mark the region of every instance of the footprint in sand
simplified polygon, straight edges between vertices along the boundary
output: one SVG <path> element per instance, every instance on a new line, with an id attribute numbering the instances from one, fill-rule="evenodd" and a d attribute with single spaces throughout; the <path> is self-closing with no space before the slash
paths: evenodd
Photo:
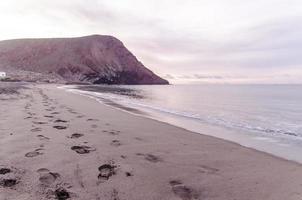
<path id="1" fill-rule="evenodd" d="M 0 168 L 0 186 L 3 187 L 11 187 L 15 186 L 18 182 L 17 179 L 19 179 L 15 176 L 16 174 L 9 168 L 3 167 L 5 168 Z"/>
<path id="2" fill-rule="evenodd" d="M 104 133 L 107 133 L 111 135 L 119 135 L 120 131 L 112 130 L 111 131 L 103 130 Z"/>
<path id="3" fill-rule="evenodd" d="M 162 159 L 157 156 L 156 156 L 152 154 L 146 154 L 138 153 L 135 155 L 142 156 L 147 160 L 147 161 L 155 163 L 160 162 L 162 162 Z"/>
<path id="4" fill-rule="evenodd" d="M 30 158 L 35 157 L 41 155 L 43 155 L 43 153 L 39 151 L 45 150 L 41 148 L 39 148 L 31 152 L 26 153 L 25 156 L 26 157 Z"/>
<path id="5" fill-rule="evenodd" d="M 75 139 L 79 138 L 83 136 L 84 136 L 84 134 L 76 133 L 75 133 L 70 136 L 68 136 L 68 138 Z"/>
<path id="6" fill-rule="evenodd" d="M 55 123 L 67 123 L 69 121 L 58 119 L 53 122 Z"/>
<path id="7" fill-rule="evenodd" d="M 46 124 L 48 123 L 46 122 L 42 122 L 38 121 L 38 122 L 35 121 L 31 123 L 39 125 Z"/>
<path id="8" fill-rule="evenodd" d="M 57 126 L 53 126 L 53 128 L 60 130 L 63 130 L 68 128 L 65 126 L 55 125 Z"/>
<path id="9" fill-rule="evenodd" d="M 183 184 L 180 180 L 172 180 L 171 182 L 170 180 L 170 185 L 172 188 L 173 193 L 181 199 L 184 200 L 195 200 L 199 199 L 200 195 L 198 192 L 191 188 L 184 185 Z"/>
<path id="10" fill-rule="evenodd" d="M 42 131 L 42 129 L 37 127 L 32 129 L 31 128 L 31 132 L 38 132 Z"/>
<path id="11" fill-rule="evenodd" d="M 99 172 L 98 178 L 100 181 L 104 181 L 109 180 L 110 177 L 116 174 L 116 170 L 115 172 L 116 166 L 109 164 L 103 164 L 105 165 L 101 165 L 98 169 L 100 173 Z"/>
<path id="12" fill-rule="evenodd" d="M 51 139 L 47 137 L 42 135 L 37 135 L 37 137 L 41 140 L 48 140 Z"/>
<path id="13" fill-rule="evenodd" d="M 42 169 L 38 169 L 37 171 L 40 175 L 39 180 L 41 184 L 49 186 L 49 185 L 53 184 L 56 180 L 60 178 L 60 174 L 52 172 L 45 168 L 40 168 Z"/>
<path id="14" fill-rule="evenodd" d="M 59 187 L 61 178 L 61 175 L 58 173 L 51 172 L 51 171 L 45 168 L 42 168 L 37 170 L 40 176 L 39 177 L 39 181 L 42 185 L 46 186 L 51 187 L 55 186 L 57 188 L 53 193 L 56 199 L 61 200 L 65 200 L 71 198 L 70 194 L 69 193 L 65 188 L 61 187 Z"/>
<path id="15" fill-rule="evenodd" d="M 87 121 L 100 121 L 98 119 L 94 119 L 91 118 L 87 119 Z"/>
<path id="16" fill-rule="evenodd" d="M 125 175 L 128 177 L 130 177 L 134 175 L 130 172 L 125 172 Z"/>
<path id="17" fill-rule="evenodd" d="M 59 112 L 52 112 L 51 114 L 55 115 L 60 114 Z"/>
<path id="18" fill-rule="evenodd" d="M 17 180 L 16 179 L 6 178 L 8 179 L 4 178 L 6 179 L 0 179 L 0 186 L 5 187 L 12 187 L 17 184 Z"/>
<path id="19" fill-rule="evenodd" d="M 120 141 L 118 140 L 112 140 L 111 145 L 117 147 L 122 145 Z"/>
<path id="20" fill-rule="evenodd" d="M 0 175 L 3 175 L 11 172 L 11 169 L 7 168 L 0 168 Z"/>
<path id="21" fill-rule="evenodd" d="M 55 190 L 55 195 L 58 200 L 65 200 L 70 198 L 70 194 L 69 193 L 66 189 L 62 188 L 59 188 Z"/>
<path id="22" fill-rule="evenodd" d="M 36 114 L 37 113 L 27 112 L 27 114 L 31 116 L 35 116 Z"/>
<path id="23" fill-rule="evenodd" d="M 87 154 L 91 152 L 91 151 L 95 151 L 97 149 L 87 146 L 83 145 L 81 146 L 72 146 L 71 149 L 72 150 L 79 154 Z"/>

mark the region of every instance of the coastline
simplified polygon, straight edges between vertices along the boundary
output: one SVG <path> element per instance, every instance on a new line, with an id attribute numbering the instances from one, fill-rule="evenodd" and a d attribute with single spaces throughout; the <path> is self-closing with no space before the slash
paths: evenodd
<path id="1" fill-rule="evenodd" d="M 160 112 L 153 113 L 148 110 L 140 109 L 136 107 L 130 106 L 126 104 L 121 104 L 116 102 L 115 99 L 111 100 L 112 97 L 103 96 L 103 94 L 79 88 L 73 85 L 69 86 L 61 86 L 57 88 L 59 88 L 75 94 L 90 98 L 102 104 L 127 113 L 154 120 L 170 125 L 175 126 L 194 133 L 199 134 L 206 135 L 221 139 L 229 142 L 233 142 L 242 146 L 253 149 L 287 160 L 297 162 L 302 164 L 302 155 L 297 154 L 301 149 L 299 144 L 291 144 L 286 142 L 288 135 L 284 135 L 282 139 L 279 135 L 279 138 L 273 137 L 266 137 L 265 135 L 261 135 L 244 130 L 232 129 L 219 126 L 211 125 L 208 123 L 197 123 L 193 120 L 188 120 L 184 122 L 184 118 L 179 117 L 182 119 L 175 119 L 175 114 L 172 119 L 168 117 L 163 114 L 159 115 Z"/>
<path id="2" fill-rule="evenodd" d="M 24 91 L 26 98 L 2 102 L 2 112 L 6 114 L 1 117 L 2 124 L 1 135 L 0 158 L 4 161 L 1 165 L 12 169 L 13 173 L 9 176 L 15 176 L 18 183 L 12 187 L 0 187 L 0 197 L 7 199 L 55 199 L 58 185 L 69 193 L 72 199 L 214 199 L 273 199 L 295 200 L 302 197 L 301 191 L 302 169 L 300 164 L 280 158 L 224 140 L 205 135 L 199 134 L 162 122 L 134 115 L 103 105 L 92 99 L 58 89 L 53 85 L 38 85 Z M 114 171 L 108 178 L 102 179 L 102 169 L 103 165 L 110 165 Z M 80 154 L 71 149 L 76 146 L 87 146 L 86 151 L 81 148 L 78 152 L 89 152 Z M 79 137 L 71 138 L 74 133 L 84 134 Z M 23 155 L 37 155 L 32 157 L 27 157 Z M 58 173 L 57 177 L 48 175 Z"/>

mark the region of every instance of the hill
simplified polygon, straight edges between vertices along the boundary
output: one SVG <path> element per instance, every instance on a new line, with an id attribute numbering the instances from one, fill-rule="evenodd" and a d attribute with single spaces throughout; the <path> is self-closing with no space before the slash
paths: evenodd
<path id="1" fill-rule="evenodd" d="M 87 37 L 69 38 L 30 39 L 21 39 L 0 41 L 0 71 L 6 71 L 11 78 L 29 81 L 66 82 L 75 82 L 99 84 L 168 84 L 168 81 L 161 78 L 148 69 L 125 47 L 121 41 L 111 36 L 97 35 L 85 36 Z"/>

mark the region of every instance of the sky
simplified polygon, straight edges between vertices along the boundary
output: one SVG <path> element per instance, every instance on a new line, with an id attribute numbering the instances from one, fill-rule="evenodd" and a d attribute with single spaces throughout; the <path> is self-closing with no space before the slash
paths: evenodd
<path id="1" fill-rule="evenodd" d="M 302 83 L 302 0 L 296 0 L 160 0 L 44 0 L 10 0 L 0 2 L 0 40 L 20 38 L 75 37 L 95 34 L 106 35 L 112 35 L 120 39 L 129 50 L 148 68 L 171 82 L 198 83 Z"/>

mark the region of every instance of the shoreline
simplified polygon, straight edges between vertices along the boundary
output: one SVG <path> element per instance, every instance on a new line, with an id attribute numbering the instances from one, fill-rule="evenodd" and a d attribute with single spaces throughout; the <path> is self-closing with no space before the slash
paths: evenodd
<path id="1" fill-rule="evenodd" d="M 235 199 L 248 200 L 259 199 L 274 200 L 279 199 L 296 200 L 302 197 L 302 169 L 301 164 L 283 159 L 267 153 L 244 147 L 236 143 L 197 133 L 162 122 L 127 113 L 102 104 L 92 99 L 59 89 L 54 85 L 30 85 L 28 90 L 22 90 L 24 98 L 16 98 L 11 101 L 2 101 L 0 108 L 5 115 L 0 116 L 0 151 L 1 167 L 9 168 L 13 172 L 3 175 L 16 180 L 16 184 L 8 187 L 0 186 L 0 196 L 7 200 L 40 199 L 56 199 L 58 194 L 63 194 L 67 192 L 71 199 L 148 199 L 155 199 L 190 200 L 199 199 L 228 200 Z M 0 174 L 0 185 L 4 178 Z"/>
<path id="2" fill-rule="evenodd" d="M 133 115 L 162 123 L 167 125 L 176 127 L 192 133 L 211 137 L 229 142 L 240 145 L 240 146 L 261 152 L 269 155 L 274 157 L 297 163 L 302 165 L 302 157 L 294 156 L 296 151 L 301 150 L 293 146 L 291 150 L 285 149 L 280 145 L 279 147 L 277 143 L 273 144 L 264 140 L 258 140 L 255 138 L 262 138 L 261 136 L 251 135 L 252 134 L 243 135 L 243 131 L 235 130 L 231 130 L 225 129 L 221 127 L 216 127 L 209 125 L 203 125 L 203 129 L 208 131 L 199 131 L 195 128 L 188 128 L 184 126 L 179 125 L 175 123 L 174 124 L 166 120 L 161 119 L 157 119 L 153 116 L 145 112 L 131 107 L 127 107 L 123 105 L 113 102 L 113 104 L 104 102 L 103 97 L 98 98 L 88 93 L 85 93 L 89 91 L 87 91 L 68 86 L 59 86 L 58 88 L 70 93 L 92 99 L 97 102 L 101 104 L 120 111 Z M 207 132 L 220 132 L 218 131 L 225 132 L 221 135 L 213 134 L 207 134 Z M 267 137 L 262 137 L 265 139 L 272 139 Z"/>

